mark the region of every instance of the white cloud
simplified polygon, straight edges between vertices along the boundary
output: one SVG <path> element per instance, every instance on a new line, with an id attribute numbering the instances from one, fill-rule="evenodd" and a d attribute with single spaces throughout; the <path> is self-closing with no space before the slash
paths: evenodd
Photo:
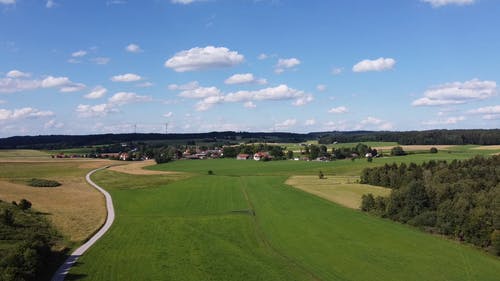
<path id="1" fill-rule="evenodd" d="M 26 80 L 7 78 L 0 78 L 0 93 L 8 93 L 19 92 L 27 90 L 33 90 L 39 88 L 40 88 L 41 84 L 40 81 L 36 80 Z"/>
<path id="2" fill-rule="evenodd" d="M 185 84 L 177 85 L 179 84 L 172 84 L 168 85 L 168 89 L 173 91 L 178 90 L 191 90 L 195 89 L 199 87 L 199 83 L 196 81 L 192 81 Z"/>
<path id="3" fill-rule="evenodd" d="M 58 87 L 68 85 L 72 83 L 68 77 L 57 77 L 49 76 L 47 77 L 41 81 L 41 87 L 44 88 Z"/>
<path id="4" fill-rule="evenodd" d="M 338 121 L 329 121 L 325 123 L 324 124 L 324 130 L 338 130 L 342 131 L 347 130 L 352 130 L 353 127 L 349 125 L 346 121 L 342 120 Z"/>
<path id="5" fill-rule="evenodd" d="M 486 114 L 488 115 L 484 115 L 482 118 L 485 120 L 495 120 L 500 119 L 500 114 Z"/>
<path id="6" fill-rule="evenodd" d="M 360 121 L 359 125 L 354 128 L 355 129 L 361 129 L 367 127 L 375 127 L 380 130 L 389 130 L 393 129 L 393 127 L 392 123 L 384 121 L 384 120 L 370 116 Z"/>
<path id="7" fill-rule="evenodd" d="M 126 51 L 132 53 L 139 53 L 144 51 L 140 48 L 140 46 L 139 45 L 131 43 L 132 44 L 127 45 L 125 48 Z"/>
<path id="8" fill-rule="evenodd" d="M 255 76 L 251 73 L 247 73 L 243 74 L 235 74 L 225 80 L 224 83 L 229 85 L 240 84 L 251 84 L 253 83 L 262 85 L 267 83 L 267 80 L 262 78 L 258 79 L 254 77 Z"/>
<path id="9" fill-rule="evenodd" d="M 31 76 L 29 73 L 27 73 L 17 70 L 10 70 L 6 75 L 6 77 L 11 78 L 27 78 Z"/>
<path id="10" fill-rule="evenodd" d="M 305 121 L 305 126 L 312 126 L 316 124 L 316 120 L 314 119 L 309 119 Z"/>
<path id="11" fill-rule="evenodd" d="M 97 58 L 92 58 L 90 61 L 96 64 L 101 65 L 105 65 L 109 63 L 111 59 L 107 57 L 95 57 Z"/>
<path id="12" fill-rule="evenodd" d="M 259 54 L 257 58 L 259 59 L 257 60 L 264 60 L 268 58 L 270 56 L 266 55 L 268 54 L 263 53 Z"/>
<path id="13" fill-rule="evenodd" d="M 87 51 L 81 50 L 74 52 L 71 54 L 71 56 L 76 58 L 77 57 L 85 57 L 83 56 L 87 55 Z"/>
<path id="14" fill-rule="evenodd" d="M 51 8 L 55 6 L 56 5 L 54 1 L 53 0 L 49 0 L 46 2 L 46 6 L 47 8 Z"/>
<path id="15" fill-rule="evenodd" d="M 425 121 L 421 123 L 424 125 L 430 126 L 439 125 L 451 125 L 456 124 L 459 122 L 466 120 L 467 119 L 463 116 L 459 116 L 457 117 L 450 117 L 445 119 L 433 120 Z"/>
<path id="16" fill-rule="evenodd" d="M 16 0 L 0 0 L 0 4 L 7 4 L 5 5 L 10 4 L 15 4 L 16 2 Z"/>
<path id="17" fill-rule="evenodd" d="M 122 105 L 130 103 L 145 102 L 152 101 L 152 98 L 149 96 L 142 96 L 132 92 L 118 92 L 108 99 L 109 103 L 113 104 Z"/>
<path id="18" fill-rule="evenodd" d="M 182 91 L 179 95 L 180 97 L 192 99 L 200 99 L 217 96 L 220 96 L 222 93 L 218 88 L 214 87 L 198 87 L 198 88 L 187 90 Z"/>
<path id="19" fill-rule="evenodd" d="M 196 2 L 205 1 L 203 0 L 171 0 L 171 3 L 175 4 L 179 4 L 186 5 Z"/>
<path id="20" fill-rule="evenodd" d="M 231 51 L 227 48 L 223 47 L 208 46 L 203 48 L 197 47 L 179 52 L 165 62 L 164 66 L 172 69 L 177 72 L 183 72 L 200 70 L 216 68 L 229 67 L 242 63 L 244 60 L 244 56 L 235 51 Z"/>
<path id="21" fill-rule="evenodd" d="M 140 83 L 135 86 L 139 87 L 144 88 L 152 87 L 153 85 L 154 84 L 148 81 L 145 82 L 141 83 Z"/>
<path id="22" fill-rule="evenodd" d="M 44 128 L 46 129 L 50 129 L 54 128 L 58 129 L 64 127 L 64 123 L 60 122 L 58 122 L 54 119 L 48 121 L 44 124 Z"/>
<path id="23" fill-rule="evenodd" d="M 108 104 L 100 104 L 92 106 L 90 105 L 85 105 L 81 104 L 77 106 L 76 110 L 75 110 L 80 117 L 103 117 L 113 112 L 118 112 L 118 110 L 112 106 Z"/>
<path id="24" fill-rule="evenodd" d="M 495 105 L 497 106 L 488 106 L 479 108 L 472 110 L 469 111 L 469 113 L 474 114 L 500 114 L 500 105 Z"/>
<path id="25" fill-rule="evenodd" d="M 287 119 L 282 122 L 278 123 L 275 124 L 275 128 L 278 129 L 286 129 L 295 126 L 297 124 L 297 120 L 295 119 Z"/>
<path id="26" fill-rule="evenodd" d="M 327 90 L 327 86 L 323 84 L 319 84 L 316 86 L 316 90 L 320 92 L 323 92 Z"/>
<path id="27" fill-rule="evenodd" d="M 247 101 L 249 102 L 245 102 L 244 105 L 245 108 L 256 108 L 255 102 L 254 104 L 252 101 Z"/>
<path id="28" fill-rule="evenodd" d="M 133 82 L 138 81 L 142 79 L 142 77 L 136 74 L 130 73 L 125 73 L 127 74 L 117 75 L 112 77 L 111 80 L 111 81 L 116 82 Z"/>
<path id="29" fill-rule="evenodd" d="M 19 119 L 32 118 L 39 118 L 52 116 L 55 114 L 51 111 L 40 111 L 40 110 L 29 107 L 25 107 L 23 108 L 11 110 L 5 109 L 0 109 L 0 121 L 10 121 Z"/>
<path id="30" fill-rule="evenodd" d="M 287 59 L 279 59 L 277 64 L 275 66 L 275 73 L 279 74 L 285 71 L 286 70 L 291 69 L 301 64 L 301 62 L 299 59 L 295 58 L 289 58 Z"/>
<path id="31" fill-rule="evenodd" d="M 487 99 L 496 95 L 497 93 L 497 89 L 496 82 L 492 81 L 481 81 L 477 79 L 473 79 L 465 82 L 456 82 L 448 83 L 431 88 L 424 92 L 424 97 L 415 100 L 412 104 L 414 106 L 436 106 L 441 105 L 462 104 L 470 101 Z"/>
<path id="32" fill-rule="evenodd" d="M 477 1 L 475 0 L 422 0 L 420 1 L 425 2 L 430 4 L 435 8 L 448 5 L 459 5 L 461 6 L 466 5 L 470 5 L 475 3 Z"/>
<path id="33" fill-rule="evenodd" d="M 101 86 L 96 86 L 91 92 L 84 96 L 85 98 L 90 99 L 97 99 L 102 97 L 107 93 L 107 89 Z"/>
<path id="34" fill-rule="evenodd" d="M 80 91 L 86 88 L 86 85 L 81 83 L 75 83 L 71 84 L 64 86 L 60 88 L 60 92 L 68 93 L 69 92 L 75 92 Z"/>
<path id="35" fill-rule="evenodd" d="M 389 70 L 393 68 L 397 61 L 391 58 L 386 58 L 380 57 L 380 58 L 373 60 L 369 60 L 367 59 L 359 62 L 355 65 L 353 66 L 352 70 L 355 72 L 382 71 Z"/>
<path id="36" fill-rule="evenodd" d="M 260 90 L 250 91 L 241 91 L 230 93 L 225 96 L 225 102 L 242 102 L 251 101 L 274 100 L 286 100 L 295 99 L 294 105 L 303 105 L 313 100 L 313 96 L 302 91 L 291 88 L 283 84 L 278 86 L 274 87 L 265 88 Z"/>
<path id="37" fill-rule="evenodd" d="M 173 113 L 172 112 L 168 112 L 162 115 L 164 116 L 162 117 L 169 118 L 173 116 Z"/>
<path id="38" fill-rule="evenodd" d="M 83 61 L 73 58 L 71 58 L 67 60 L 68 63 L 77 64 L 81 63 Z"/>
<path id="39" fill-rule="evenodd" d="M 330 113 L 341 114 L 349 112 L 348 108 L 344 106 L 338 106 L 340 107 L 331 108 L 328 112 Z"/>
<path id="40" fill-rule="evenodd" d="M 197 103 L 195 107 L 196 111 L 205 111 L 209 109 L 214 105 L 220 103 L 224 101 L 224 97 L 222 96 L 209 96 L 201 100 Z"/>

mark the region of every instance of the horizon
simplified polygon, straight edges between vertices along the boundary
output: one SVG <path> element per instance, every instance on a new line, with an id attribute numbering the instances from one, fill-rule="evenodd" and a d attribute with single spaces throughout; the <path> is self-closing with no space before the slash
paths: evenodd
<path id="1" fill-rule="evenodd" d="M 497 129 L 500 122 L 500 98 L 498 94 L 500 37 L 496 28 L 500 25 L 500 2 L 491 0 L 473 0 L 345 1 L 244 0 L 78 1 L 56 0 L 39 1 L 25 0 L 0 0 L 0 138 L 16 136 L 118 134 L 126 133 L 191 134 L 215 132 L 295 133 L 373 131 L 397 132 L 476 128 Z"/>

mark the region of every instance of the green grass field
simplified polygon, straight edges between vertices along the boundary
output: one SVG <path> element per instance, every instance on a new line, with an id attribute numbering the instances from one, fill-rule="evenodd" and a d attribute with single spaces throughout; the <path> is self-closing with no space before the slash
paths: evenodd
<path id="1" fill-rule="evenodd" d="M 103 171 L 96 174 L 94 180 L 111 192 L 117 213 L 116 221 L 109 233 L 83 256 L 70 273 L 69 279 L 102 280 L 462 280 L 497 280 L 500 275 L 500 260 L 472 247 L 427 234 L 416 229 L 349 209 L 284 184 L 289 175 L 310 175 L 322 170 L 328 175 L 358 175 L 363 167 L 395 162 L 419 162 L 434 159 L 462 159 L 470 157 L 475 153 L 465 150 L 450 153 L 418 154 L 396 158 L 375 159 L 373 163 L 362 160 L 351 161 L 317 162 L 284 161 L 266 162 L 227 160 L 179 161 L 155 166 L 150 169 L 190 172 L 193 176 L 176 181 L 173 175 L 128 176 L 112 171 Z M 207 170 L 214 170 L 215 176 L 207 175 Z"/>

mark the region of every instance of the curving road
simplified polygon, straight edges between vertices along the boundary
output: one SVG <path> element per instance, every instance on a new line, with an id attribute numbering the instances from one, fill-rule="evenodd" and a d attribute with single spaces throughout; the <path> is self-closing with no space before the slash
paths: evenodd
<path id="1" fill-rule="evenodd" d="M 90 171 L 86 176 L 86 181 L 99 191 L 105 196 L 107 211 L 107 216 L 105 224 L 100 228 L 98 232 L 93 235 L 87 242 L 75 250 L 65 261 L 58 269 L 52 278 L 52 281 L 63 281 L 73 265 L 75 264 L 79 257 L 82 255 L 96 242 L 108 231 L 114 221 L 115 215 L 112 199 L 109 193 L 99 186 L 93 182 L 90 178 L 92 174 L 100 170 L 108 168 L 109 166 L 104 167 L 100 168 Z"/>

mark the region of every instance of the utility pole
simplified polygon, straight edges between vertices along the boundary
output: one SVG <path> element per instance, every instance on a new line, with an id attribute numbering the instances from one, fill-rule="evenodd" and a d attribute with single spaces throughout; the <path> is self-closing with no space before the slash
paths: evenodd
<path id="1" fill-rule="evenodd" d="M 168 122 L 166 122 L 165 125 L 165 134 L 168 134 Z"/>
<path id="2" fill-rule="evenodd" d="M 138 133 L 137 132 L 137 124 L 134 124 L 134 134 Z"/>

